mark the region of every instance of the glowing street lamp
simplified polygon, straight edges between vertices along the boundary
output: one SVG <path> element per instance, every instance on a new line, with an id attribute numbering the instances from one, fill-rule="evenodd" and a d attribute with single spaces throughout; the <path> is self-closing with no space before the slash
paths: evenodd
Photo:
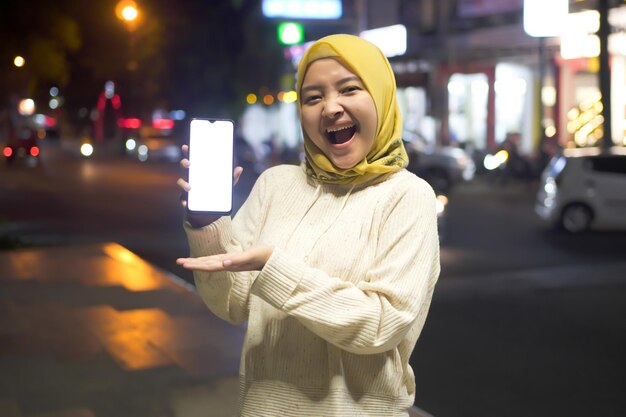
<path id="1" fill-rule="evenodd" d="M 115 7 L 115 11 L 117 18 L 124 22 L 129 34 L 129 59 L 127 64 L 127 68 L 129 72 L 129 87 L 130 105 L 131 111 L 134 110 L 135 104 L 135 73 L 138 67 L 137 61 L 135 58 L 135 30 L 140 19 L 140 14 L 139 9 L 135 1 L 131 0 L 120 0 Z"/>
<path id="2" fill-rule="evenodd" d="M 35 103 L 33 99 L 28 98 L 26 99 L 21 99 L 18 105 L 18 113 L 24 116 L 30 116 L 34 113 L 36 108 Z"/>
<path id="3" fill-rule="evenodd" d="M 21 56 L 16 56 L 13 61 L 15 66 L 19 68 L 24 66 L 25 64 L 25 59 Z"/>
<path id="4" fill-rule="evenodd" d="M 123 8 L 121 14 L 123 19 L 127 21 L 133 21 L 137 18 L 138 14 L 138 10 L 134 7 L 129 5 Z"/>
<path id="5" fill-rule="evenodd" d="M 128 30 L 132 31 L 135 29 L 137 21 L 139 17 L 139 10 L 135 1 L 131 0 L 122 0 L 117 3 L 115 10 L 116 16 L 122 21 L 126 24 Z"/>

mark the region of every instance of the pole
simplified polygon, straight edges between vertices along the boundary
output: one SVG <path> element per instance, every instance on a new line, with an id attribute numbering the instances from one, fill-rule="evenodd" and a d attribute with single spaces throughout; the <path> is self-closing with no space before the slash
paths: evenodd
<path id="1" fill-rule="evenodd" d="M 546 54 L 545 49 L 545 38 L 540 36 L 539 41 L 539 58 L 538 85 L 538 99 L 537 103 L 538 107 L 538 128 L 536 142 L 541 147 L 543 143 L 545 128 L 543 121 L 544 121 L 544 112 L 543 97 L 542 95 L 544 86 Z"/>
<path id="2" fill-rule="evenodd" d="M 359 35 L 363 31 L 367 30 L 369 22 L 368 21 L 368 0 L 356 0 L 355 4 L 356 8 L 357 20 L 357 26 L 356 24 L 357 33 L 355 34 Z"/>
<path id="3" fill-rule="evenodd" d="M 609 0 L 599 0 L 598 5 L 600 17 L 600 26 L 598 34 L 600 42 L 599 71 L 599 82 L 603 109 L 602 110 L 604 132 L 603 139 L 601 144 L 603 149 L 609 149 L 613 144 L 612 134 L 611 107 L 611 78 L 609 62 L 608 39 L 610 28 L 608 20 Z"/>
<path id="4" fill-rule="evenodd" d="M 435 77 L 439 80 L 437 93 L 439 106 L 438 112 L 440 117 L 440 124 L 437 142 L 440 145 L 450 145 L 449 98 L 448 85 L 450 78 L 456 67 L 456 39 L 452 39 L 452 33 L 450 30 L 449 0 L 443 0 L 435 3 L 437 26 L 437 42 L 443 52 L 437 52 L 436 67 Z M 446 71 L 441 71 L 442 65 Z M 470 144 L 475 146 L 475 143 Z"/>
<path id="5" fill-rule="evenodd" d="M 139 114 L 137 106 L 136 77 L 137 67 L 137 61 L 135 55 L 135 34 L 133 28 L 129 28 L 129 57 L 128 61 L 129 81 L 129 86 L 128 84 L 130 102 L 128 108 L 130 113 L 126 116 L 139 117 Z"/>

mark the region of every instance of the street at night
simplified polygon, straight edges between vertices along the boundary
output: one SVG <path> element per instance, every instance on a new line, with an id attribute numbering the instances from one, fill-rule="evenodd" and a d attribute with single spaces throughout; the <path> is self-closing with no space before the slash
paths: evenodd
<path id="1" fill-rule="evenodd" d="M 539 224 L 533 210 L 536 183 L 492 186 L 482 179 L 458 186 L 451 194 L 446 219 L 446 235 L 441 251 L 442 273 L 435 293 L 430 315 L 412 358 L 417 381 L 416 405 L 436 416 L 491 416 L 618 415 L 624 404 L 621 371 L 625 366 L 622 351 L 626 311 L 623 289 L 625 264 L 621 256 L 626 240 L 626 233 L 598 232 L 577 236 L 551 230 Z M 142 163 L 122 156 L 84 159 L 55 143 L 44 145 L 41 167 L 2 167 L 0 202 L 5 218 L 2 227 L 3 237 L 12 236 L 27 246 L 80 245 L 97 242 L 116 242 L 157 266 L 190 282 L 190 275 L 175 265 L 174 259 L 187 253 L 176 181 L 181 172 L 177 164 L 166 163 Z M 237 205 L 244 198 L 256 176 L 249 169 L 238 188 Z"/>
<path id="2" fill-rule="evenodd" d="M 69 0 L 6 0 L 0 9 L 0 417 L 298 417 L 302 416 L 501 417 L 622 417 L 626 408 L 626 257 L 626 0 L 112 0 L 92 2 Z M 186 213 L 184 188 L 192 205 L 202 187 L 187 188 L 188 160 L 204 153 L 215 163 L 193 164 L 190 177 L 214 188 L 206 196 L 227 195 L 216 210 Z M 190 126 L 218 126 L 227 119 L 225 154 L 213 134 Z M 225 162 L 221 175 L 194 173 Z M 233 222 L 215 215 L 227 213 L 231 194 Z"/>

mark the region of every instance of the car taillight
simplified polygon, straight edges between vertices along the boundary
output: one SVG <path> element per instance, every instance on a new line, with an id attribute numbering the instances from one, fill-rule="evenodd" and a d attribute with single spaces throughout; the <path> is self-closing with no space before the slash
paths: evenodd
<path id="1" fill-rule="evenodd" d="M 118 126 L 122 128 L 131 129 L 139 129 L 142 125 L 142 123 L 140 119 L 136 118 L 120 118 L 118 121 Z"/>
<path id="2" fill-rule="evenodd" d="M 9 147 L 5 147 L 3 150 L 3 155 L 8 158 L 13 154 L 13 149 Z"/>
<path id="3" fill-rule="evenodd" d="M 30 155 L 34 157 L 38 156 L 40 152 L 39 148 L 36 146 L 34 146 L 30 148 Z"/>

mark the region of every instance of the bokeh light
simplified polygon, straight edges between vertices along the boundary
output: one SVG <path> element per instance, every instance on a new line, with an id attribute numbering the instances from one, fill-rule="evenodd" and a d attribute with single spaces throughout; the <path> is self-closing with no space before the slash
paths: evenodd
<path id="1" fill-rule="evenodd" d="M 21 56 L 16 56 L 13 61 L 15 66 L 18 67 L 23 67 L 25 64 L 25 59 Z"/>

